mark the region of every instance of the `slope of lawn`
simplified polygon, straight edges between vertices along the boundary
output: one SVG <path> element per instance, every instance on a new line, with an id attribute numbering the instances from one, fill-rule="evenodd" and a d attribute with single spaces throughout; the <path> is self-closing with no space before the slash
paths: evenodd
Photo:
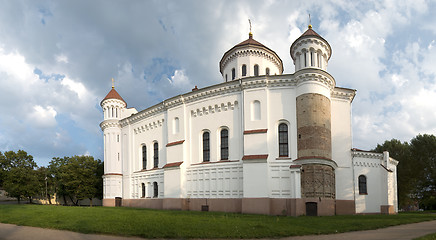
<path id="1" fill-rule="evenodd" d="M 380 228 L 394 225 L 418 222 L 436 219 L 436 214 L 414 213 L 404 213 L 396 215 L 366 215 L 319 217 L 293 217 L 205 212 L 157 210 L 130 208 L 86 207 L 74 207 L 24 204 L 26 205 L 0 205 L 0 222 L 20 225 L 67 230 L 85 233 L 97 233 L 127 236 L 137 236 L 147 238 L 260 238 L 315 234 L 323 234 Z"/>

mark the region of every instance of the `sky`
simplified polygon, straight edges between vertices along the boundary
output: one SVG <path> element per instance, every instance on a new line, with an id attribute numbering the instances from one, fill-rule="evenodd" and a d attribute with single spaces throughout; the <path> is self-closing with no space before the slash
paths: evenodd
<path id="1" fill-rule="evenodd" d="M 255 39 L 276 52 L 283 61 L 285 74 L 294 73 L 294 66 L 289 54 L 290 45 L 307 29 L 310 13 L 313 29 L 327 40 L 332 48 L 332 54 L 327 71 L 335 78 L 337 86 L 358 89 L 352 108 L 353 147 L 368 150 L 392 138 L 408 141 L 419 134 L 436 134 L 436 13 L 436 1 L 415 0 L 403 1 L 294 0 L 290 1 L 272 0 L 195 0 L 191 1 L 111 0 L 59 0 L 55 1 L 25 0 L 0 0 L 0 152 L 23 149 L 33 156 L 39 166 L 47 165 L 53 157 L 88 155 L 103 160 L 103 138 L 99 124 L 103 118 L 100 102 L 111 89 L 111 78 L 115 78 L 115 88 L 131 108 L 142 110 L 173 96 L 188 92 L 196 85 L 200 88 L 223 82 L 218 64 L 223 54 L 232 47 L 248 38 L 249 27 L 248 18 L 252 23 L 252 31 Z"/>

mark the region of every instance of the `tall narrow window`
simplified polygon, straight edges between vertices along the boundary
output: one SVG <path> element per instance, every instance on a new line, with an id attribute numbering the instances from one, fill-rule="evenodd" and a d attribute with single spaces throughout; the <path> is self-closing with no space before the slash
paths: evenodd
<path id="1" fill-rule="evenodd" d="M 144 144 L 142 147 L 142 165 L 143 167 L 141 168 L 146 169 L 147 167 L 147 152 L 146 147 Z"/>
<path id="2" fill-rule="evenodd" d="M 242 76 L 246 76 L 247 72 L 247 68 L 245 64 L 243 65 L 242 66 Z"/>
<path id="3" fill-rule="evenodd" d="M 289 156 L 288 147 L 288 128 L 287 124 L 283 123 L 282 122 L 279 126 L 279 157 L 287 157 Z"/>
<path id="4" fill-rule="evenodd" d="M 256 65 L 254 65 L 254 76 L 259 76 L 259 67 L 256 63 Z"/>
<path id="5" fill-rule="evenodd" d="M 256 100 L 254 102 L 253 100 L 252 107 L 252 120 L 260 120 L 261 118 L 261 105 L 260 101 Z"/>
<path id="6" fill-rule="evenodd" d="M 367 180 L 365 175 L 360 175 L 358 178 L 359 190 L 359 194 L 365 195 L 366 193 L 367 195 Z"/>
<path id="7" fill-rule="evenodd" d="M 314 53 L 312 52 L 310 52 L 310 54 L 311 66 L 314 66 Z"/>
<path id="8" fill-rule="evenodd" d="M 265 69 L 265 74 L 268 75 L 270 75 L 270 69 L 268 68 Z"/>
<path id="9" fill-rule="evenodd" d="M 158 144 L 156 141 L 154 144 L 154 166 L 152 167 L 157 168 L 158 168 L 159 161 L 158 152 Z"/>
<path id="10" fill-rule="evenodd" d="M 203 162 L 209 162 L 210 160 L 210 133 L 208 132 L 204 132 L 203 135 Z"/>
<path id="11" fill-rule="evenodd" d="M 158 196 L 158 183 L 157 182 L 153 182 L 153 198 L 157 198 Z"/>
<path id="12" fill-rule="evenodd" d="M 228 80 L 228 76 L 229 75 L 225 74 L 225 79 L 226 83 Z"/>
<path id="13" fill-rule="evenodd" d="M 234 80 L 236 76 L 235 68 L 233 68 L 232 71 L 232 80 Z"/>
<path id="14" fill-rule="evenodd" d="M 173 127 L 173 134 L 175 134 L 179 133 L 179 118 L 177 117 L 174 118 Z"/>
<path id="15" fill-rule="evenodd" d="M 222 129 L 221 132 L 221 160 L 228 160 L 229 153 L 228 140 L 228 130 L 226 129 Z"/>
<path id="16" fill-rule="evenodd" d="M 304 67 L 307 67 L 307 52 L 304 52 Z"/>
<path id="17" fill-rule="evenodd" d="M 142 198 L 145 198 L 146 188 L 145 189 L 145 184 L 144 183 L 140 184 L 142 185 Z"/>

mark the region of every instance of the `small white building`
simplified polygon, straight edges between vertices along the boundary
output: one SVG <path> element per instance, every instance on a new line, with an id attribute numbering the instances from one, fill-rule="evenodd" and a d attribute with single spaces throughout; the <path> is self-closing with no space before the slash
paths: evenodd
<path id="1" fill-rule="evenodd" d="M 388 152 L 381 154 L 352 149 L 351 104 L 355 95 L 355 90 L 337 87 L 335 79 L 326 71 L 332 51 L 329 43 L 309 27 L 291 46 L 289 51 L 295 66 L 295 74 L 283 74 L 283 62 L 275 52 L 252 38 L 251 32 L 248 39 L 236 45 L 224 54 L 219 64 L 223 79 L 222 83 L 200 89 L 194 88 L 191 92 L 173 97 L 139 112 L 133 108 L 127 108 L 127 104 L 113 87 L 101 103 L 105 118 L 100 125 L 104 133 L 104 206 L 124 206 L 169 209 L 217 211 L 279 215 L 325 215 L 367 213 L 397 213 L 397 191 L 396 168 L 398 162 L 390 157 Z"/>

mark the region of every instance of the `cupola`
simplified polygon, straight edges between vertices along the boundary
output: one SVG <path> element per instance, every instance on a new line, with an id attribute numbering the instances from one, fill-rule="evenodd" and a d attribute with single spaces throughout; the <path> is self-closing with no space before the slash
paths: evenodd
<path id="1" fill-rule="evenodd" d="M 248 39 L 236 45 L 225 53 L 224 54 L 219 64 L 220 70 L 221 73 L 225 82 L 241 78 L 264 75 L 275 75 L 283 73 L 283 65 L 282 61 L 274 51 L 257 41 L 253 39 L 253 35 L 250 31 Z"/>
<path id="2" fill-rule="evenodd" d="M 318 68 L 327 71 L 328 60 L 330 59 L 332 52 L 331 48 L 328 42 L 312 29 L 312 25 L 309 25 L 307 30 L 291 45 L 290 50 L 290 54 L 293 60 L 295 67 L 295 71 L 306 68 Z"/>
<path id="3" fill-rule="evenodd" d="M 101 102 L 100 104 L 103 109 L 104 115 L 104 119 L 121 119 L 121 114 L 122 110 L 126 108 L 127 104 L 124 100 L 115 89 L 113 84 L 112 88 L 106 96 Z"/>

